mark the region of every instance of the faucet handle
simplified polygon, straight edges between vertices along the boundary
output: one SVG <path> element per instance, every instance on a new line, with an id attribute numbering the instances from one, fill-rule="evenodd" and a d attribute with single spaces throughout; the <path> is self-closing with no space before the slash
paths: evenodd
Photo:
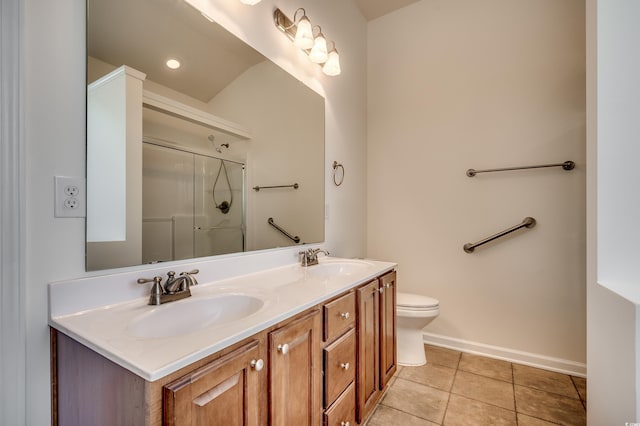
<path id="1" fill-rule="evenodd" d="M 192 275 L 194 275 L 199 273 L 199 270 L 197 269 L 193 269 L 195 270 L 180 273 L 180 276 L 183 276 L 189 279 L 190 283 L 188 284 L 193 285 L 197 285 L 198 283 L 197 279 Z"/>
<path id="2" fill-rule="evenodd" d="M 150 279 L 144 278 L 139 278 L 137 281 L 138 284 L 143 284 L 152 282 L 157 283 L 161 282 L 162 278 L 163 277 L 157 276 L 155 277 Z"/>
<path id="3" fill-rule="evenodd" d="M 161 283 L 163 277 L 157 276 L 152 279 L 140 278 L 137 281 L 138 284 L 143 284 L 147 283 L 152 282 L 154 283 L 150 290 L 149 301 L 149 305 L 160 305 L 160 298 L 164 292 L 163 287 Z"/>

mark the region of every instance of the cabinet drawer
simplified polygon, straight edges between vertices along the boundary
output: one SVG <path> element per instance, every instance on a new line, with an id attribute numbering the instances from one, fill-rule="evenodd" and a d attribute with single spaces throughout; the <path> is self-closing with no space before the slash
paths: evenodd
<path id="1" fill-rule="evenodd" d="M 323 308 L 324 320 L 324 340 L 326 343 L 355 325 L 356 299 L 355 293 L 350 293 L 329 303 L 325 304 Z"/>
<path id="2" fill-rule="evenodd" d="M 355 407 L 356 403 L 355 396 L 355 384 L 352 383 L 328 410 L 325 411 L 324 418 L 324 426 L 356 426 L 355 416 L 356 412 Z"/>
<path id="3" fill-rule="evenodd" d="M 352 329 L 324 350 L 324 370 L 325 374 L 324 379 L 324 397 L 325 407 L 330 406 L 333 402 L 355 378 L 356 366 L 356 336 L 355 329 Z"/>

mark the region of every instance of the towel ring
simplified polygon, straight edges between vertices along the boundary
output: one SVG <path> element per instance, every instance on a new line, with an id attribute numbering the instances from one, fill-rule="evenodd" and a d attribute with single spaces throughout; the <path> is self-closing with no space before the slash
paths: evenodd
<path id="1" fill-rule="evenodd" d="M 335 161 L 333 163 L 333 179 L 334 183 L 336 186 L 340 186 L 343 182 L 344 178 L 344 173 L 345 173 L 343 165 L 338 163 L 339 162 Z M 338 179 L 338 175 L 340 176 Z M 337 170 L 340 169 L 340 171 Z"/>

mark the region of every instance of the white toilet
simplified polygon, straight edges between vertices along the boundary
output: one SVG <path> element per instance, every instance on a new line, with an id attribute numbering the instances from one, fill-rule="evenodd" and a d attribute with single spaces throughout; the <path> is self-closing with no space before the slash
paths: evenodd
<path id="1" fill-rule="evenodd" d="M 398 292 L 396 297 L 397 331 L 397 360 L 399 365 L 410 366 L 417 366 L 426 364 L 422 329 L 436 317 L 439 315 L 439 301 L 433 298 L 420 295 Z"/>

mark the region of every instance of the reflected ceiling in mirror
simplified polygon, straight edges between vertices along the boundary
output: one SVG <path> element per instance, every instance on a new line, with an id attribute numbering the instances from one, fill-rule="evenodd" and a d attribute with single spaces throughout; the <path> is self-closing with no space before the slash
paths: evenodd
<path id="1" fill-rule="evenodd" d="M 95 270 L 279 247 L 305 243 L 321 242 L 324 238 L 324 99 L 239 39 L 181 0 L 89 0 L 87 10 L 87 270 Z M 166 64 L 169 59 L 180 61 L 180 68 L 170 69 Z M 254 190 L 256 186 L 278 188 Z"/>

